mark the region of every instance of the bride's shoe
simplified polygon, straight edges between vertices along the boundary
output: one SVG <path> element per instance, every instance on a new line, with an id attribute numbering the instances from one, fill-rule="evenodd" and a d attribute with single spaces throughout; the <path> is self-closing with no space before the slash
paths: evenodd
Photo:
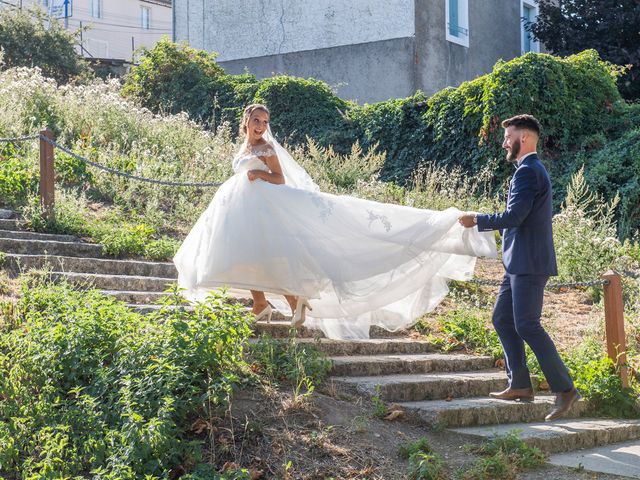
<path id="1" fill-rule="evenodd" d="M 255 315 L 255 320 L 256 322 L 261 320 L 262 318 L 267 317 L 266 319 L 267 323 L 270 323 L 273 312 L 273 307 L 272 309 L 271 305 L 267 305 L 260 313 L 256 314 Z"/>
<path id="2" fill-rule="evenodd" d="M 298 298 L 295 311 L 292 317 L 291 323 L 292 327 L 298 328 L 304 324 L 305 320 L 305 309 L 309 309 L 309 311 L 313 311 L 306 299 L 299 297 Z"/>

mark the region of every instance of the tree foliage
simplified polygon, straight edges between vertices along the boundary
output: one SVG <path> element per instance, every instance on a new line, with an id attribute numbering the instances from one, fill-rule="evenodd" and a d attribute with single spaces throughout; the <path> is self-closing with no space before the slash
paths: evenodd
<path id="1" fill-rule="evenodd" d="M 640 0 L 539 0 L 539 15 L 537 21 L 529 26 L 535 37 L 544 43 L 553 53 L 564 56 L 580 52 L 585 49 L 595 49 L 600 55 L 602 59 L 621 66 L 631 65 L 630 70 L 619 81 L 620 90 L 626 98 L 640 98 L 640 23 Z"/>
<path id="2" fill-rule="evenodd" d="M 251 75 L 229 75 L 215 62 L 217 54 L 194 49 L 185 44 L 174 43 L 165 38 L 161 40 L 151 49 L 144 49 L 139 65 L 134 67 L 126 78 L 123 90 L 124 95 L 134 97 L 144 106 L 154 111 L 163 111 L 169 113 L 187 112 L 191 118 L 208 126 L 217 126 L 223 120 L 233 120 L 238 116 L 243 104 L 253 97 L 257 84 L 255 77 Z"/>
<path id="3" fill-rule="evenodd" d="M 4 61 L 5 67 L 13 67 L 24 66 L 41 68 L 45 76 L 53 78 L 59 82 L 65 83 L 71 80 L 92 77 L 92 72 L 88 64 L 75 50 L 77 32 L 68 32 L 59 21 L 48 18 L 42 10 L 38 9 L 21 10 L 5 8 L 0 11 L 0 45 L 4 53 Z"/>

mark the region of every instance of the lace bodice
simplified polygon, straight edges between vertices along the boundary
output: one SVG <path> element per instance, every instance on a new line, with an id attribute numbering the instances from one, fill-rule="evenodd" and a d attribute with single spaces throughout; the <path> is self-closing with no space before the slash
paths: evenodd
<path id="1" fill-rule="evenodd" d="M 233 169 L 235 173 L 241 173 L 246 172 L 250 170 L 258 170 L 269 171 L 268 166 L 256 155 L 252 153 L 244 153 L 235 157 L 232 164 Z"/>
<path id="2" fill-rule="evenodd" d="M 270 143 L 267 143 L 250 152 L 243 148 L 241 152 L 237 154 L 233 161 L 232 166 L 235 173 L 245 172 L 251 170 L 258 170 L 269 171 L 268 166 L 258 157 L 268 157 L 276 154 Z"/>

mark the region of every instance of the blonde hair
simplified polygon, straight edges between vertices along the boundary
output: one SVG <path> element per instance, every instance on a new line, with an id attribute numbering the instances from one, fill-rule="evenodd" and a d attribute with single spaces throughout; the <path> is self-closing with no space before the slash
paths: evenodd
<path id="1" fill-rule="evenodd" d="M 241 132 L 246 135 L 247 133 L 247 125 L 248 121 L 253 113 L 257 110 L 263 110 L 266 114 L 270 116 L 270 112 L 266 106 L 262 104 L 254 103 L 256 104 L 251 104 L 245 107 L 241 123 Z"/>

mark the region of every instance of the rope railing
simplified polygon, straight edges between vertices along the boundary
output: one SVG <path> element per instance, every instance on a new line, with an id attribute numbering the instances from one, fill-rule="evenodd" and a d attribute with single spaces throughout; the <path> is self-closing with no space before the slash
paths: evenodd
<path id="1" fill-rule="evenodd" d="M 551 290 L 585 287 L 603 287 L 604 299 L 605 323 L 608 355 L 614 363 L 618 367 L 623 386 L 628 386 L 628 376 L 626 362 L 626 340 L 624 328 L 624 309 L 622 291 L 622 276 L 635 279 L 640 278 L 640 271 L 623 271 L 619 273 L 608 270 L 601 278 L 583 281 L 551 283 L 544 287 Z M 108 173 L 138 181 L 167 186 L 203 188 L 221 186 L 219 182 L 182 182 L 153 179 L 127 173 L 92 161 L 57 143 L 53 138 L 53 133 L 47 128 L 38 134 L 9 137 L 0 137 L 0 143 L 14 143 L 40 139 L 40 191 L 41 203 L 47 217 L 53 218 L 54 190 L 54 147 L 78 160 Z M 499 287 L 503 281 L 472 278 L 468 283 L 494 287 Z"/>
<path id="2" fill-rule="evenodd" d="M 593 279 L 595 280 L 555 283 L 550 283 L 545 286 L 546 289 L 553 290 L 567 288 L 590 287 L 607 285 L 609 281 L 602 279 Z M 486 286 L 492 286 L 496 287 L 502 285 L 502 280 L 490 280 L 474 278 L 466 282 Z"/>
<path id="3" fill-rule="evenodd" d="M 112 174 L 143 182 L 167 186 L 200 188 L 219 187 L 223 182 L 183 182 L 154 179 L 128 173 L 116 169 L 93 161 L 85 157 L 74 152 L 46 135 L 41 133 L 36 135 L 28 135 L 17 137 L 12 137 L 0 138 L 0 143 L 11 143 L 39 139 L 80 161 L 94 167 Z"/>

